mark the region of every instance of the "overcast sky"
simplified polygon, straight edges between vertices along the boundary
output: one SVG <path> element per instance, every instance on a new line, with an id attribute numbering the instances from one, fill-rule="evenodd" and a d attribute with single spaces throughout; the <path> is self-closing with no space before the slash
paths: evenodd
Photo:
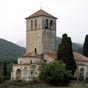
<path id="1" fill-rule="evenodd" d="M 73 42 L 83 43 L 84 41 L 85 35 L 88 34 L 88 0 L 41 0 L 42 2 L 42 9 L 55 16 L 58 18 L 57 21 L 57 36 L 61 37 L 63 33 L 67 33 L 72 39 Z M 2 38 L 11 41 L 15 43 L 21 40 L 24 40 L 26 35 L 26 23 L 25 18 L 32 14 L 33 13 L 40 9 L 40 0 L 0 0 L 0 38 Z"/>

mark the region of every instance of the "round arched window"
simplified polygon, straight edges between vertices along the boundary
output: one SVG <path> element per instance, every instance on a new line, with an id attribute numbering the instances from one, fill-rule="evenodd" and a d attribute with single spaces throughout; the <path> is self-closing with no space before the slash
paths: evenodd
<path id="1" fill-rule="evenodd" d="M 16 77 L 17 79 L 21 78 L 21 71 L 22 70 L 18 69 L 16 71 Z"/>
<path id="2" fill-rule="evenodd" d="M 36 65 L 33 64 L 30 66 L 31 70 L 32 70 L 36 68 Z"/>
<path id="3" fill-rule="evenodd" d="M 51 19 L 50 24 L 50 29 L 53 29 L 53 21 Z"/>
<path id="4" fill-rule="evenodd" d="M 48 29 L 48 19 L 46 19 L 45 25 L 45 29 Z"/>

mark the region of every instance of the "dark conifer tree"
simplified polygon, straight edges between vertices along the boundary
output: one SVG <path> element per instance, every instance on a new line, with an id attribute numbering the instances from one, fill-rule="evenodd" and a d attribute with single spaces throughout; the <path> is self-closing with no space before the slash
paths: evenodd
<path id="1" fill-rule="evenodd" d="M 84 56 L 88 57 L 88 35 L 86 35 L 83 47 L 83 54 Z"/>
<path id="2" fill-rule="evenodd" d="M 72 46 L 71 38 L 66 35 L 68 34 L 63 34 L 62 39 L 62 41 L 58 48 L 57 54 L 57 58 L 58 60 L 62 60 L 66 65 L 66 69 L 69 70 L 71 70 L 73 75 L 74 75 L 74 74 L 76 67 L 76 63 L 74 59 L 73 53 Z"/>
<path id="3" fill-rule="evenodd" d="M 6 61 L 4 61 L 3 66 L 3 75 L 5 78 L 6 80 L 7 74 L 7 65 Z"/>

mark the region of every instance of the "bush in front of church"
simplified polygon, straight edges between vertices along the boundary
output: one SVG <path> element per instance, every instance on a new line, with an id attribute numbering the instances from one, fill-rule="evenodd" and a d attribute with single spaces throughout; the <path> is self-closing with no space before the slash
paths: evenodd
<path id="1" fill-rule="evenodd" d="M 3 76 L 1 74 L 0 76 L 0 84 L 4 82 L 5 80 Z"/>
<path id="2" fill-rule="evenodd" d="M 48 83 L 52 85 L 58 86 L 58 85 L 62 86 L 60 85 L 65 86 L 70 82 L 70 81 L 72 77 L 71 72 L 66 70 L 66 65 L 61 61 L 55 61 L 53 62 L 52 62 L 48 64 L 43 65 L 41 69 L 41 73 L 40 73 L 39 77 L 43 82 Z"/>

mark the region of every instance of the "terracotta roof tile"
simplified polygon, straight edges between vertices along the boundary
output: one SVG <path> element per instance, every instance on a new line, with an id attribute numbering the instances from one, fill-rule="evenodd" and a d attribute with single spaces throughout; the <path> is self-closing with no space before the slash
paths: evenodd
<path id="1" fill-rule="evenodd" d="M 43 63 L 39 62 L 35 62 L 33 63 L 29 64 L 31 63 L 28 64 L 24 63 L 26 64 L 13 64 L 13 66 L 27 66 L 33 64 L 41 65 Z"/>
<path id="2" fill-rule="evenodd" d="M 73 52 L 74 58 L 76 61 L 81 61 L 88 62 L 88 58 L 84 56 L 83 55 L 76 52 Z M 57 59 L 57 54 L 56 53 L 52 53 L 46 52 L 45 54 L 54 59 Z"/>
<path id="3" fill-rule="evenodd" d="M 52 15 L 41 9 L 39 10 L 33 14 L 26 18 L 26 19 L 39 16 L 45 16 L 57 19 L 57 18 Z"/>
<path id="4" fill-rule="evenodd" d="M 55 53 L 46 52 L 45 54 L 54 59 L 58 58 L 57 57 L 57 54 Z"/>
<path id="5" fill-rule="evenodd" d="M 23 65 L 28 66 L 30 64 L 13 64 L 13 66 L 22 66 Z"/>
<path id="6" fill-rule="evenodd" d="M 80 61 L 88 62 L 88 58 L 84 56 L 83 55 L 76 52 L 73 52 L 75 60 Z"/>
<path id="7" fill-rule="evenodd" d="M 38 55 L 32 53 L 28 53 L 24 55 L 19 57 L 19 58 L 24 57 L 31 57 L 42 58 L 40 57 L 42 56 Z"/>

